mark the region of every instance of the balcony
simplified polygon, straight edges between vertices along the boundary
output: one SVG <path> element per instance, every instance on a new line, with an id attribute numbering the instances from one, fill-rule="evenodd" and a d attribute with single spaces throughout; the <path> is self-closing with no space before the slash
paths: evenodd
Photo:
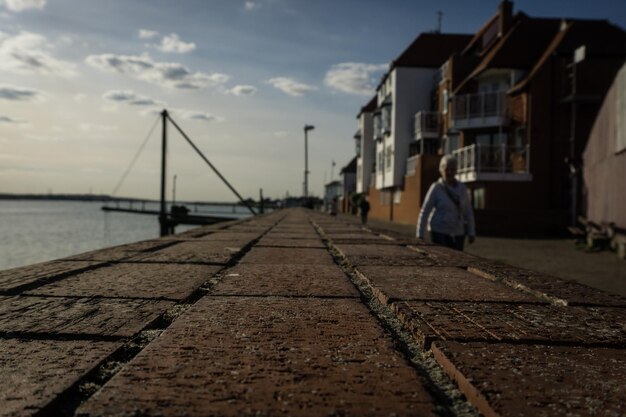
<path id="1" fill-rule="evenodd" d="M 507 98 L 505 90 L 495 92 L 472 94 L 460 95 L 452 97 L 452 110 L 451 127 L 457 129 L 483 128 L 486 127 L 497 127 L 503 125 L 507 106 Z"/>
<path id="2" fill-rule="evenodd" d="M 462 182 L 487 181 L 532 181 L 532 175 L 529 169 L 530 164 L 529 153 L 529 146 L 485 145 L 476 144 L 459 149 L 453 152 L 458 161 L 457 178 Z"/>
<path id="3" fill-rule="evenodd" d="M 429 138 L 438 138 L 439 134 L 439 120 L 437 112 L 419 111 L 414 117 L 414 136 L 416 140 L 419 140 Z"/>

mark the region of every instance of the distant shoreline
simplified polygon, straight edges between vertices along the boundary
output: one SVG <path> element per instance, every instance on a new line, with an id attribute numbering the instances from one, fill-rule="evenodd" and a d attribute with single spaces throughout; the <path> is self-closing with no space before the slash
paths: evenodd
<path id="1" fill-rule="evenodd" d="M 86 201 L 91 202 L 95 201 L 100 202 L 145 202 L 158 203 L 160 200 L 125 197 L 115 197 L 104 194 L 26 194 L 4 193 L 0 193 L 0 200 L 38 200 L 61 201 Z M 235 205 L 241 205 L 241 203 L 235 202 L 196 202 L 180 201 L 179 204 L 192 204 L 215 205 L 226 205 L 230 206 Z"/>

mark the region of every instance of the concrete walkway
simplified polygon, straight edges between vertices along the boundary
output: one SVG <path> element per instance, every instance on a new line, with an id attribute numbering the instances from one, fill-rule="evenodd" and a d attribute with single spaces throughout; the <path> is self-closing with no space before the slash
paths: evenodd
<path id="1" fill-rule="evenodd" d="M 175 236 L 106 249 L 28 267 L 0 272 L 0 416 L 157 416 L 324 415 L 489 416 L 623 416 L 626 412 L 626 298 L 527 270 L 522 270 L 400 237 L 368 231 L 348 221 L 301 209 L 290 209 L 251 219 L 200 228 Z"/>

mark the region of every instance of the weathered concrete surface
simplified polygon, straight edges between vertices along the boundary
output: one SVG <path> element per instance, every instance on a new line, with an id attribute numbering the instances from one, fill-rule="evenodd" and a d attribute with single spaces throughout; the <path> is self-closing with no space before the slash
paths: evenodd
<path id="1" fill-rule="evenodd" d="M 44 340 L 0 339 L 0 415 L 13 417 L 34 415 L 77 381 L 115 350 L 121 343 L 115 342 L 74 341 Z"/>
<path id="2" fill-rule="evenodd" d="M 356 268 L 360 276 L 364 278 L 382 302 L 386 304 L 391 301 L 403 300 L 471 301 L 536 303 L 541 301 L 531 295 L 518 291 L 498 282 L 494 282 L 484 279 L 479 279 L 474 275 L 461 268 L 453 267 L 415 267 L 381 266 L 364 266 Z"/>
<path id="3" fill-rule="evenodd" d="M 0 297 L 0 334 L 25 333 L 54 336 L 59 334 L 68 335 L 88 335 L 95 338 L 102 336 L 130 337 L 145 327 L 172 306 L 171 302 L 154 300 L 69 298 L 22 296 L 14 297 Z"/>
<path id="4" fill-rule="evenodd" d="M 186 298 L 223 267 L 211 265 L 148 263 L 144 264 L 123 263 L 103 267 L 71 276 L 57 282 L 49 284 L 31 291 L 27 294 L 58 296 L 101 297 L 134 298 L 167 299 L 180 301 Z"/>
<path id="5" fill-rule="evenodd" d="M 57 398 L 70 399 L 63 412 L 90 416 L 237 415 L 427 415 L 473 417 L 477 415 L 446 376 L 447 371 L 470 401 L 487 415 L 623 415 L 624 395 L 624 359 L 626 351 L 626 299 L 553 277 L 505 266 L 389 233 L 372 232 L 356 223 L 304 210 L 285 210 L 243 221 L 203 227 L 180 235 L 97 251 L 63 260 L 0 273 L 0 327 L 0 396 L 0 416 L 15 415 L 59 416 Z M 99 366 L 115 375 L 93 384 L 87 373 Z M 77 384 L 93 386 L 82 398 L 67 389 Z M 60 368 L 68 368 L 61 378 L 55 376 Z"/>
<path id="6" fill-rule="evenodd" d="M 623 350 L 601 348 L 567 347 L 536 345 L 485 344 L 481 343 L 465 344 L 437 342 L 433 349 L 436 359 L 458 382 L 468 397 L 486 417 L 505 416 L 596 416 L 617 417 L 626 415 L 626 356 Z"/>
<path id="7" fill-rule="evenodd" d="M 130 363 L 99 392 L 79 409 L 79 414 L 89 416 L 116 416 L 131 412 L 137 415 L 188 416 L 223 415 L 228 416 L 255 415 L 358 415 L 434 416 L 435 403 L 423 387 L 424 382 L 417 373 L 393 347 L 388 337 L 358 300 L 343 300 L 258 298 L 208 298 L 201 300 L 182 316 L 159 338 Z M 142 388 L 129 390 L 132 385 Z"/>
<path id="8" fill-rule="evenodd" d="M 117 246 L 105 249 L 92 251 L 64 258 L 62 260 L 87 261 L 96 261 L 105 262 L 118 261 L 140 253 L 150 252 L 156 250 L 172 245 L 175 241 L 167 239 L 153 239 L 155 240 L 150 240 Z"/>
<path id="9" fill-rule="evenodd" d="M 359 297 L 358 292 L 340 268 L 335 265 L 309 265 L 289 264 L 285 265 L 269 264 L 241 264 L 226 271 L 224 280 L 215 286 L 211 293 L 215 295 L 280 296 L 321 297 Z"/>
<path id="10" fill-rule="evenodd" d="M 285 238 L 276 238 L 271 236 L 273 235 L 269 235 L 261 239 L 258 243 L 258 247 L 266 247 L 301 248 L 310 248 L 325 249 L 326 247 L 323 242 L 320 238 L 301 239 Z"/>
<path id="11" fill-rule="evenodd" d="M 241 259 L 241 263 L 262 264 L 285 264 L 318 265 L 335 265 L 327 250 L 323 249 L 297 248 L 280 248 L 256 247 L 251 249 L 249 253 Z"/>
<path id="12" fill-rule="evenodd" d="M 469 271 L 489 279 L 498 280 L 510 286 L 536 295 L 563 305 L 589 305 L 626 307 L 626 298 L 618 295 L 596 290 L 590 291 L 589 287 L 578 282 L 565 280 L 541 273 L 489 261 L 475 262 L 467 267 Z"/>
<path id="13" fill-rule="evenodd" d="M 51 261 L 20 268 L 16 268 L 0 271 L 0 293 L 12 290 L 18 287 L 35 283 L 39 281 L 43 282 L 54 278 L 61 275 L 79 272 L 92 267 L 103 264 L 100 262 L 93 262 L 81 261 L 77 262 L 71 261 Z"/>
<path id="14" fill-rule="evenodd" d="M 139 254 L 126 259 L 126 262 L 188 263 L 211 264 L 226 264 L 249 242 L 239 239 L 234 239 L 229 241 L 225 240 L 215 241 L 210 240 L 188 241 L 181 242 L 177 244 L 155 252 Z"/>
<path id="15" fill-rule="evenodd" d="M 395 303 L 393 307 L 399 317 L 412 331 L 420 342 L 426 346 L 430 342 L 436 340 L 512 342 L 565 344 L 617 346 L 626 348 L 626 310 L 610 308 L 591 308 L 579 307 L 565 309 L 548 305 L 446 302 L 422 302 L 411 301 Z"/>

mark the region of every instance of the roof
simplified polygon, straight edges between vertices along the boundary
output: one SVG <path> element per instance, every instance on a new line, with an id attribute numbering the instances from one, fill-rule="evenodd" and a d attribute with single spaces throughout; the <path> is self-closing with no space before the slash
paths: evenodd
<path id="1" fill-rule="evenodd" d="M 377 96 L 375 95 L 365 106 L 361 107 L 359 114 L 358 112 L 357 118 L 359 118 L 363 113 L 372 112 L 376 109 L 377 105 Z"/>
<path id="2" fill-rule="evenodd" d="M 448 59 L 450 55 L 463 49 L 472 38 L 472 35 L 464 34 L 421 33 L 391 64 L 390 70 L 396 67 L 420 67 L 439 68 Z"/>
<path id="3" fill-rule="evenodd" d="M 341 174 L 348 173 L 356 173 L 357 161 L 357 157 L 355 156 L 347 165 L 342 168 L 340 172 Z"/>
<path id="4" fill-rule="evenodd" d="M 546 46 L 560 30 L 561 19 L 531 18 L 522 13 L 517 13 L 514 18 L 510 29 L 491 45 L 481 61 L 465 80 L 455 89 L 455 94 L 463 89 L 470 80 L 486 70 L 492 68 L 531 69 L 544 52 Z"/>
<path id="5" fill-rule="evenodd" d="M 394 60 L 392 61 L 388 72 L 384 74 L 377 88 L 383 84 L 393 69 L 399 67 L 438 68 L 454 53 L 462 50 L 472 38 L 472 35 L 465 34 L 422 33 Z"/>
<path id="6" fill-rule="evenodd" d="M 524 78 L 510 90 L 511 94 L 517 92 L 526 87 L 551 56 L 564 54 L 571 55 L 578 47 L 585 45 L 587 49 L 587 54 L 596 57 L 626 57 L 626 32 L 619 27 L 605 20 L 591 20 L 574 19 L 562 21 L 562 29 L 553 38 L 535 64 Z"/>

